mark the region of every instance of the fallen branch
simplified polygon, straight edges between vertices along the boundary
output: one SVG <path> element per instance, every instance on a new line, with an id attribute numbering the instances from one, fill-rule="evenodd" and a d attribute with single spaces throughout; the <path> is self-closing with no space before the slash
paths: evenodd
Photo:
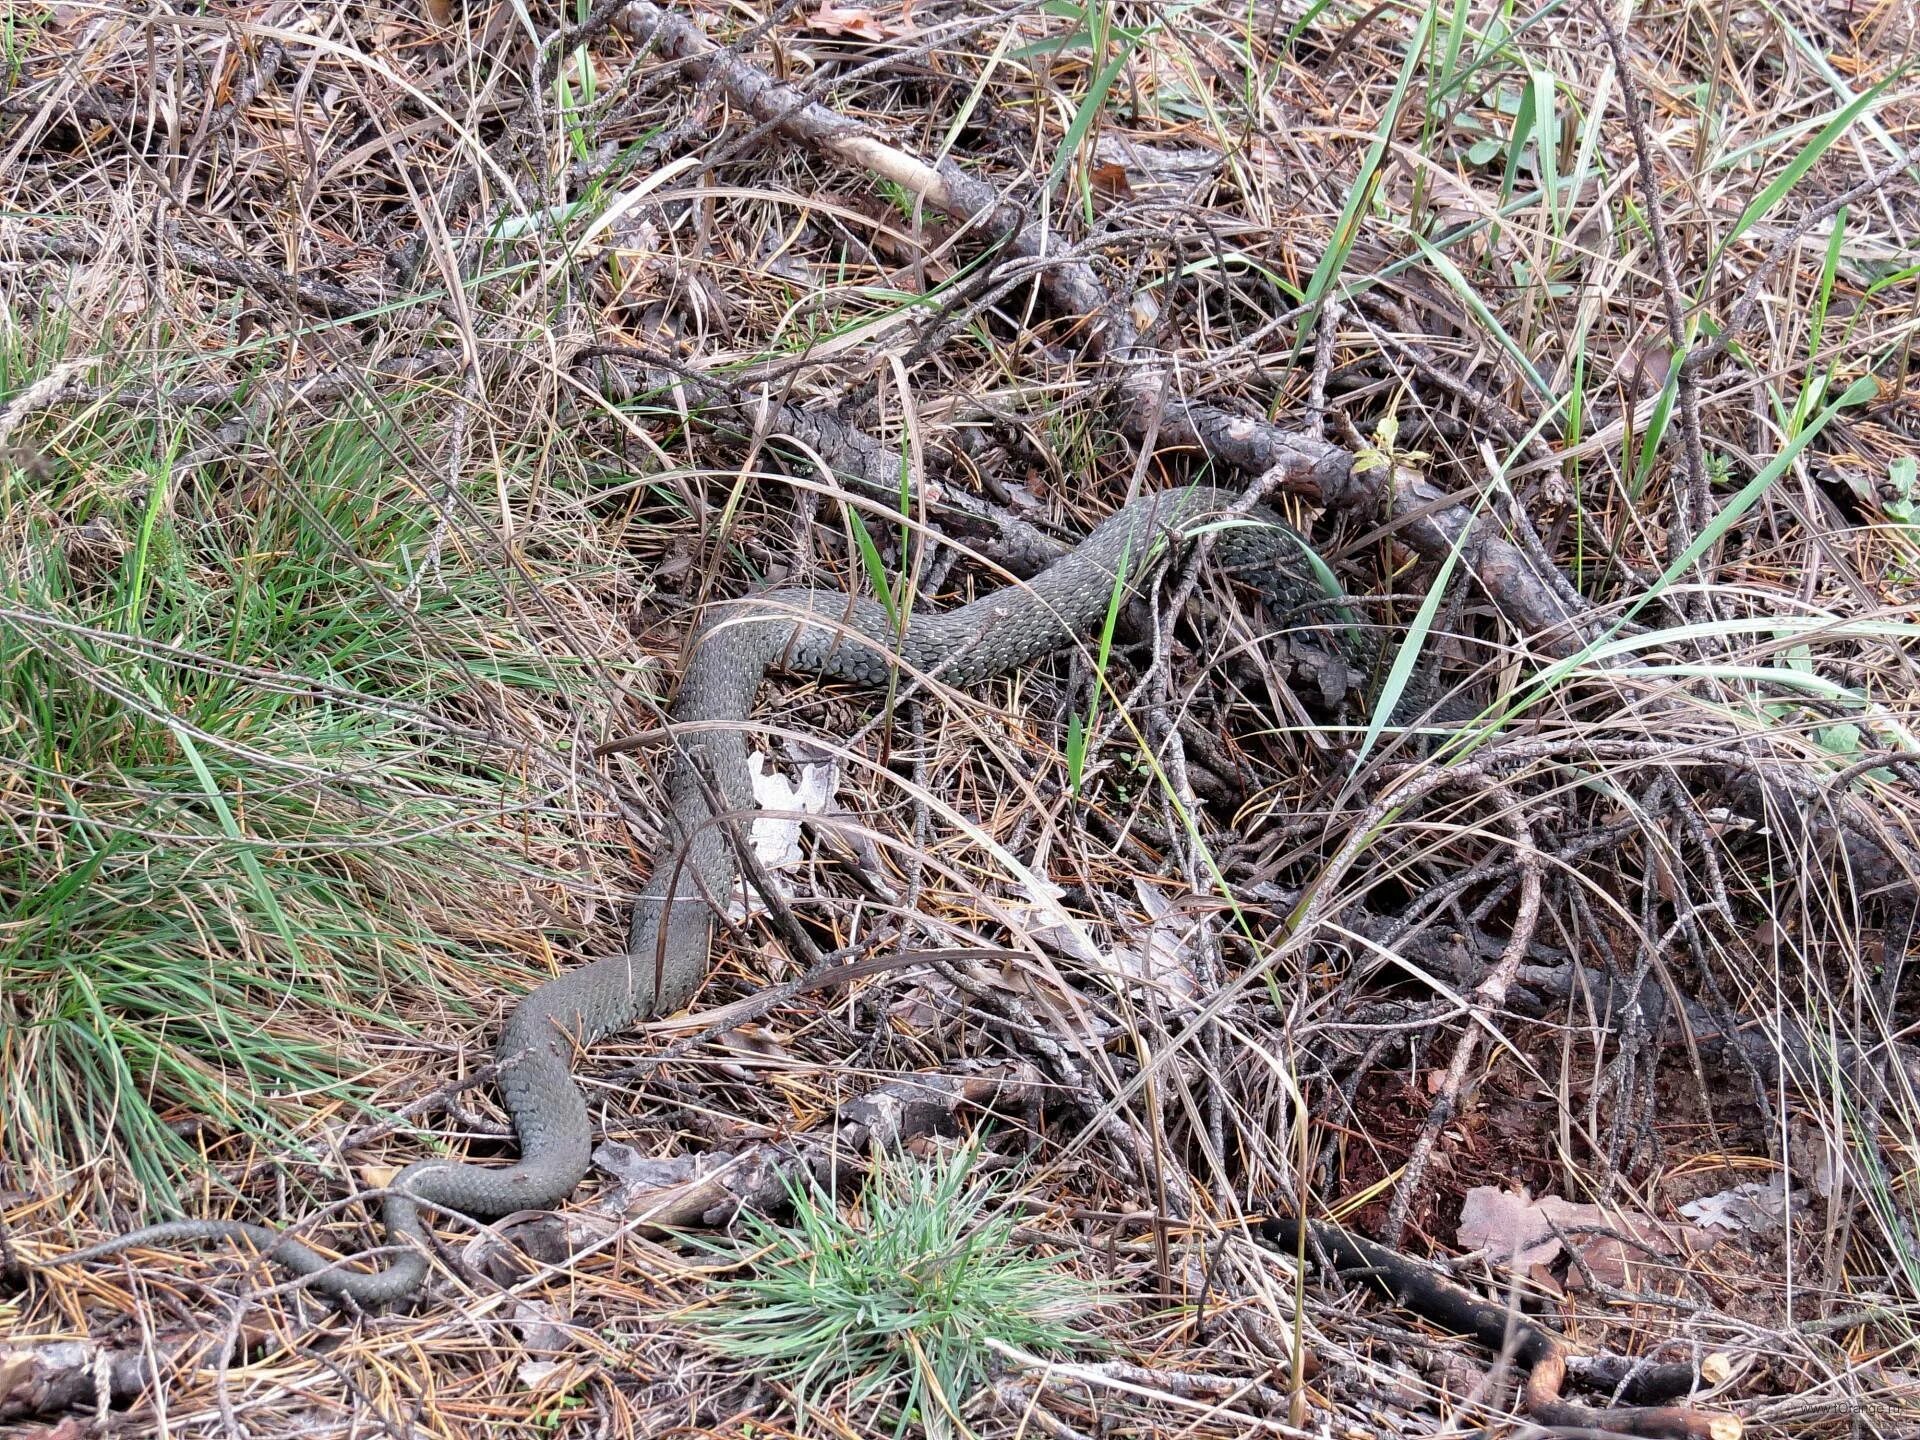
<path id="1" fill-rule="evenodd" d="M 1510 1356 L 1529 1372 L 1522 1398 L 1523 1412 L 1537 1423 L 1558 1429 L 1644 1437 L 1654 1440 L 1740 1440 L 1744 1423 L 1735 1415 L 1677 1405 L 1590 1407 L 1567 1401 L 1560 1395 L 1569 1373 L 1568 1341 L 1510 1308 L 1483 1299 L 1401 1254 L 1322 1221 L 1303 1224 L 1298 1217 L 1279 1215 L 1262 1222 L 1263 1236 L 1289 1254 L 1322 1255 L 1343 1277 L 1364 1281 L 1398 1305 L 1454 1333 L 1472 1336 L 1494 1353 Z"/>
<path id="2" fill-rule="evenodd" d="M 1250 475 L 1276 477 L 1276 486 L 1337 509 L 1388 517 L 1403 540 L 1431 560 L 1443 559 L 1457 547 L 1479 582 L 1536 644 L 1553 655 L 1571 654 L 1600 631 L 1596 618 L 1571 604 L 1522 549 L 1479 522 L 1469 507 L 1409 469 L 1383 466 L 1357 472 L 1348 452 L 1314 434 L 1289 431 L 1256 417 L 1189 400 L 1171 386 L 1164 358 L 1144 342 L 1132 313 L 1147 306 L 1146 296 L 1116 303 L 1087 261 L 1067 253 L 1047 228 L 1029 222 L 1029 210 L 947 158 L 935 164 L 892 144 L 862 123 L 843 117 L 715 44 L 689 20 L 645 0 L 634 0 L 614 22 L 624 33 L 682 64 L 695 81 L 719 85 L 733 102 L 767 127 L 843 166 L 873 172 L 1015 256 L 1045 261 L 1038 280 L 1057 313 L 1083 318 L 1086 351 L 1119 369 L 1123 428 L 1137 440 L 1153 432 L 1172 445 L 1189 445 Z"/>
<path id="3" fill-rule="evenodd" d="M 135 1400 L 159 1379 L 194 1369 L 214 1359 L 225 1344 L 225 1336 L 198 1329 L 150 1339 L 136 1348 L 75 1339 L 0 1341 L 0 1423 L 88 1407 L 100 1415 L 111 1405 Z M 272 1331 L 248 1326 L 240 1343 L 252 1347 L 272 1340 Z"/>
<path id="4" fill-rule="evenodd" d="M 166 254 L 184 268 L 235 284 L 273 299 L 291 295 L 301 307 L 334 318 L 363 313 L 378 303 L 330 282 L 293 276 L 253 261 L 225 256 L 205 246 L 175 239 L 166 246 Z M 47 260 L 78 264 L 95 263 L 103 258 L 100 244 L 80 237 L 47 234 L 11 225 L 0 233 L 0 248 L 19 258 Z"/>
<path id="5" fill-rule="evenodd" d="M 1036 1111 L 1049 1088 L 1037 1067 L 1019 1062 L 969 1065 L 947 1073 L 909 1075 L 886 1083 L 841 1106 L 826 1126 L 777 1141 L 758 1142 L 735 1152 L 718 1151 L 653 1161 L 616 1142 L 602 1145 L 595 1153 L 595 1162 L 622 1181 L 624 1188 L 600 1207 L 603 1213 L 644 1222 L 647 1229 L 710 1228 L 727 1224 L 742 1210 L 778 1211 L 786 1207 L 792 1181 L 801 1175 L 819 1177 L 863 1163 L 874 1147 L 893 1149 L 927 1136 L 960 1134 L 959 1111 L 966 1108 L 1022 1113 Z"/>

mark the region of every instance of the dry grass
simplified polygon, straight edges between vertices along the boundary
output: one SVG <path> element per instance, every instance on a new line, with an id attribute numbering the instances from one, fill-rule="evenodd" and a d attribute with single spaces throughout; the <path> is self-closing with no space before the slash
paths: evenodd
<path id="1" fill-rule="evenodd" d="M 656 1068 L 657 1032 L 602 1045 L 580 1065 L 602 1133 L 649 1157 L 702 1154 L 815 1127 L 884 1079 L 980 1056 L 1065 1057 L 1080 1090 L 986 1128 L 1024 1243 L 1103 1286 L 1105 1353 L 1051 1374 L 1010 1363 L 960 1410 L 975 1433 L 1423 1434 L 1511 1415 L 1485 1355 L 1260 1247 L 1249 1226 L 1273 1198 L 1447 1256 L 1469 1187 L 1524 1187 L 1657 1217 L 1744 1180 L 1788 1177 L 1786 1225 L 1631 1277 L 1538 1276 L 1545 1314 L 1594 1349 L 1735 1361 L 1725 1399 L 1756 1435 L 1911 1435 L 1919 1418 L 1914 951 L 1920 411 L 1910 375 L 1920 201 L 1913 17 L 1902 4 L 1684 4 L 1637 14 L 1625 38 L 1646 127 L 1639 156 L 1607 38 L 1585 7 L 921 4 L 700 10 L 712 38 L 920 155 L 951 154 L 1055 230 L 1143 326 L 1176 392 L 1368 446 L 1391 414 L 1398 457 L 1508 536 L 1531 527 L 1610 638 L 1570 655 L 1511 625 L 1485 557 L 1464 550 L 1445 595 L 1413 525 L 1288 501 L 1349 588 L 1494 702 L 1453 748 L 1424 755 L 1293 695 L 1263 617 L 1209 581 L 1183 615 L 1126 634 L 1103 669 L 1086 653 L 873 723 L 867 700 L 791 684 L 764 698 L 766 734 L 846 743 L 839 804 L 874 836 L 891 902 L 824 857 L 795 878 L 795 908 L 821 947 L 1012 946 L 992 972 L 900 969 L 796 1001 Z M 982 495 L 1071 539 L 1141 482 L 1238 481 L 1174 446 L 1143 458 L 1112 417 L 1122 357 L 908 197 L 765 125 L 616 29 L 542 8 L 422 12 L 268 2 L 176 13 L 73 4 L 5 11 L 0 316 L 0 1259 L 39 1259 L 172 1208 L 295 1220 L 466 1129 L 484 1154 L 495 1126 L 463 1110 L 345 1155 L 354 1128 L 477 1068 L 506 1005 L 553 969 L 616 947 L 657 816 L 652 751 L 594 747 L 650 728 L 701 599 L 787 575 L 843 588 L 867 583 L 830 465 L 749 412 L 718 413 L 647 381 L 667 356 L 707 377 L 770 375 L 775 400 L 859 425 L 917 481 Z M 573 1255 L 510 1263 L 449 1223 L 450 1273 L 416 1314 L 343 1316 L 222 1251 L 0 1280 L 0 1333 L 210 1348 L 111 1422 L 135 1434 L 782 1434 L 789 1397 L 695 1343 L 711 1254 L 594 1215 L 582 1193 Z M 870 525 L 910 599 L 944 605 L 1004 578 Z M 797 970 L 764 936 L 724 943 L 700 1009 L 751 995 Z M 1113 959 L 1153 935 L 1178 957 L 1166 984 L 1132 984 Z M 1050 875 L 1088 938 L 1062 946 L 1021 871 Z M 890 1423 L 813 1395 L 809 1433 L 890 1433 Z M 985 980 L 1033 1025 L 1007 1024 L 959 986 Z M 652 347 L 653 365 L 578 362 L 588 346 Z M 1673 318 L 1704 358 L 1672 385 Z M 330 1238 L 350 1252 L 369 1232 L 351 1207 Z M 1156 898 L 1206 924 L 1147 926 Z"/>

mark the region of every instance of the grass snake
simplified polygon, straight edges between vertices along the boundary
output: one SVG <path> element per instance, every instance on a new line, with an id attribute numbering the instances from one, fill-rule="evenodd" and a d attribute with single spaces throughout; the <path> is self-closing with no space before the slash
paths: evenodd
<path id="1" fill-rule="evenodd" d="M 531 991 L 512 1012 L 496 1048 L 498 1089 L 519 1140 L 520 1159 L 501 1168 L 430 1158 L 405 1167 L 386 1190 L 383 1218 L 395 1254 L 383 1269 L 355 1270 L 281 1231 L 241 1221 L 201 1219 L 157 1223 L 58 1258 L 61 1265 L 112 1255 L 134 1247 L 242 1238 L 328 1296 L 370 1307 L 410 1297 L 422 1286 L 429 1264 L 422 1210 L 447 1210 L 483 1220 L 560 1204 L 589 1169 L 593 1128 L 570 1065 L 576 1050 L 643 1017 L 682 1007 L 706 975 L 714 917 L 705 896 L 724 902 L 733 892 L 738 867 L 732 840 L 712 818 L 702 772 L 727 813 L 753 809 L 744 724 L 768 668 L 880 686 L 897 670 L 967 685 L 1023 665 L 1088 634 L 1108 615 L 1118 585 L 1134 587 L 1165 551 L 1164 540 L 1182 542 L 1235 504 L 1232 492 L 1193 486 L 1139 496 L 1029 582 L 1004 587 L 950 612 L 911 614 L 902 628 L 875 602 L 829 590 L 785 589 L 706 606 L 672 710 L 676 743 L 668 774 L 668 820 L 654 854 L 647 891 L 636 903 L 628 949 L 559 976 Z M 1216 531 L 1215 553 L 1275 594 L 1297 603 L 1323 594 L 1306 576 L 1302 540 L 1264 510 Z"/>

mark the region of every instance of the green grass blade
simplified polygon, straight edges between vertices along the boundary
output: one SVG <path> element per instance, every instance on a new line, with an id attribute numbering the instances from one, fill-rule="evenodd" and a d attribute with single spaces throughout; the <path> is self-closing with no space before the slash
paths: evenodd
<path id="1" fill-rule="evenodd" d="M 1849 133 L 1860 116 L 1897 79 L 1897 71 L 1856 97 L 1839 111 L 1747 206 L 1719 243 L 1715 259 L 1770 214 L 1793 190 L 1829 149 Z"/>
<path id="2" fill-rule="evenodd" d="M 1106 611 L 1097 640 L 1094 681 L 1086 719 L 1082 724 L 1077 713 L 1070 716 L 1066 755 L 1069 773 L 1070 791 L 1075 797 L 1079 796 L 1087 741 L 1097 730 L 1100 697 L 1105 687 L 1113 639 L 1131 575 L 1130 540 L 1122 552 L 1114 575 Z"/>
<path id="3" fill-rule="evenodd" d="M 858 508 L 850 506 L 845 510 L 865 572 L 881 603 L 896 634 L 902 633 L 901 613 L 886 564 Z"/>
<path id="4" fill-rule="evenodd" d="M 1450 257 L 1423 237 L 1414 234 L 1414 242 L 1470 310 L 1483 328 L 1492 336 L 1540 396 L 1558 408 L 1558 401 L 1551 387 L 1522 347 L 1512 337 Z"/>
<path id="5" fill-rule="evenodd" d="M 1361 217 L 1369 206 L 1382 177 L 1381 167 L 1410 89 L 1425 52 L 1438 7 L 1425 6 L 1410 38 L 1396 82 L 1382 109 L 1376 135 L 1348 189 L 1348 196 L 1334 224 L 1330 240 L 1304 292 L 1303 303 L 1309 313 L 1300 321 L 1294 351 L 1296 361 L 1312 332 L 1321 306 L 1343 270 L 1359 235 Z"/>

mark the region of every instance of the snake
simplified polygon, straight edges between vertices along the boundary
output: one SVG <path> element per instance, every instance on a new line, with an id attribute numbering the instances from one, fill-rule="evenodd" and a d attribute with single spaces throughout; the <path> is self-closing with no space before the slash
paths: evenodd
<path id="1" fill-rule="evenodd" d="M 278 1229 L 232 1219 L 183 1219 L 147 1225 L 47 1262 L 67 1266 L 132 1250 L 214 1240 L 244 1240 L 317 1292 L 363 1308 L 412 1298 L 426 1283 L 430 1254 L 423 1212 L 454 1212 L 482 1221 L 563 1203 L 588 1173 L 594 1133 L 586 1101 L 572 1073 L 574 1056 L 600 1038 L 684 1005 L 708 974 L 716 904 L 731 898 L 739 872 L 738 854 L 724 818 L 754 809 L 745 724 L 769 669 L 881 688 L 902 672 L 964 687 L 1015 669 L 1089 635 L 1168 553 L 1210 530 L 1216 557 L 1252 578 L 1270 593 L 1297 599 L 1319 593 L 1302 565 L 1306 540 L 1264 507 L 1245 508 L 1231 491 L 1196 485 L 1138 494 L 1031 580 L 1004 586 L 949 611 L 896 613 L 878 601 L 829 589 L 783 588 L 703 606 L 670 715 L 673 744 L 666 775 L 666 815 L 624 949 L 548 980 L 524 995 L 504 1025 L 495 1050 L 495 1083 L 518 1140 L 519 1159 L 500 1167 L 433 1158 L 410 1163 L 385 1189 L 382 1213 L 389 1259 L 381 1268 L 357 1269 Z"/>

